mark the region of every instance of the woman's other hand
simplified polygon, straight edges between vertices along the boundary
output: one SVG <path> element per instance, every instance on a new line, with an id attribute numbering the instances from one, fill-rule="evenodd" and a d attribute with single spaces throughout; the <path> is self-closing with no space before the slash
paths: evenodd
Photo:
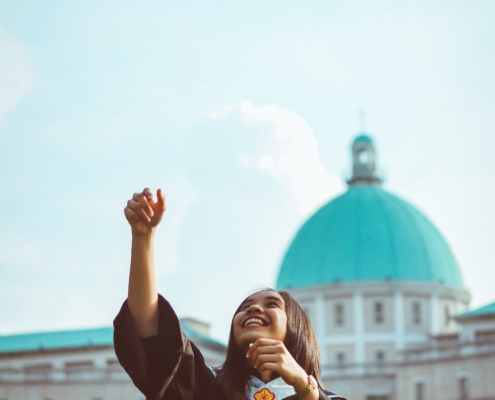
<path id="1" fill-rule="evenodd" d="M 287 384 L 292 385 L 297 393 L 308 387 L 308 375 L 304 370 L 294 359 L 282 341 L 260 338 L 253 343 L 248 350 L 247 357 L 251 358 L 254 367 L 259 371 L 262 376 L 263 380 L 268 381 L 272 372 L 277 372 Z M 313 397 L 308 396 L 308 400 Z"/>
<path id="2" fill-rule="evenodd" d="M 148 188 L 145 188 L 141 193 L 134 193 L 132 199 L 128 200 L 127 205 L 124 210 L 125 216 L 131 227 L 133 235 L 140 235 L 150 233 L 160 222 L 166 209 L 165 198 L 160 188 L 157 191 L 157 197 L 155 201 L 152 191 Z"/>

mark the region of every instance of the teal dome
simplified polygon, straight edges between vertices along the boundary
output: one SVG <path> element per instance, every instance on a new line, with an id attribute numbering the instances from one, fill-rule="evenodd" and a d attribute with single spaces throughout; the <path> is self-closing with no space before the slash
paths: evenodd
<path id="1" fill-rule="evenodd" d="M 369 135 L 363 133 L 354 139 L 353 144 L 360 143 L 373 143 L 373 141 Z"/>
<path id="2" fill-rule="evenodd" d="M 365 185 L 352 187 L 344 194 L 331 201 L 314 214 L 300 229 L 289 248 L 283 261 L 277 283 L 277 289 L 292 288 L 337 282 L 370 281 L 390 280 L 395 281 L 419 281 L 441 283 L 458 287 L 464 286 L 458 265 L 447 243 L 435 226 L 418 210 L 406 202 L 378 187 Z"/>

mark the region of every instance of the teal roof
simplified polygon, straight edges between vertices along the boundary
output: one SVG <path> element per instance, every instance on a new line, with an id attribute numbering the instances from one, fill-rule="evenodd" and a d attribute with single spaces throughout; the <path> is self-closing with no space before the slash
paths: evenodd
<path id="1" fill-rule="evenodd" d="M 58 331 L 22 334 L 8 335 L 0 335 L 0 353 L 29 352 L 43 350 L 56 350 L 104 346 L 113 346 L 113 327 L 104 327 L 104 328 Z M 182 327 L 187 336 L 192 340 L 199 339 L 218 346 L 226 347 L 224 344 L 207 336 L 197 333 L 186 327 Z"/>
<path id="2" fill-rule="evenodd" d="M 67 331 L 60 331 L 33 333 L 10 335 L 0 335 L 0 353 L 45 350 L 55 350 L 71 348 L 76 348 L 92 346 L 113 346 L 113 327 L 104 327 L 106 328 L 87 329 Z"/>
<path id="3" fill-rule="evenodd" d="M 480 317 L 491 316 L 495 316 L 495 302 L 479 308 L 473 310 L 467 311 L 457 317 L 458 318 Z"/>
<path id="4" fill-rule="evenodd" d="M 369 136 L 366 134 L 361 134 L 354 139 L 353 144 L 359 143 L 361 142 L 372 143 L 373 141 L 370 136 Z"/>
<path id="5" fill-rule="evenodd" d="M 436 282 L 463 288 L 463 282 L 458 265 L 447 243 L 435 226 L 421 213 L 408 203 L 378 187 L 372 186 L 356 186 L 327 204 L 314 214 L 300 229 L 286 253 L 278 277 L 277 285 L 279 289 L 300 287 L 335 282 L 369 281 L 388 280 Z"/>

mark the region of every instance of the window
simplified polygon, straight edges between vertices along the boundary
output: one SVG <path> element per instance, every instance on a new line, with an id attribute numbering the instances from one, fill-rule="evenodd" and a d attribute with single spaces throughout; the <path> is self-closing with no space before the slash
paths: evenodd
<path id="1" fill-rule="evenodd" d="M 65 368 L 66 374 L 68 379 L 77 381 L 90 379 L 91 375 L 93 371 L 93 362 L 89 360 L 85 361 L 65 362 Z"/>
<path id="2" fill-rule="evenodd" d="M 53 369 L 52 365 L 48 363 L 38 364 L 26 365 L 23 369 L 26 381 L 50 381 L 52 377 L 52 369 Z"/>
<path id="3" fill-rule="evenodd" d="M 425 393 L 425 388 L 423 383 L 416 383 L 415 388 L 415 400 L 425 400 L 425 396 L 424 391 Z"/>
<path id="4" fill-rule="evenodd" d="M 376 302 L 374 305 L 374 319 L 375 323 L 380 324 L 382 324 L 384 321 L 383 308 L 383 303 L 381 302 Z"/>
<path id="5" fill-rule="evenodd" d="M 341 352 L 338 352 L 337 355 L 337 363 L 340 364 L 340 365 L 345 363 L 345 353 Z"/>
<path id="6" fill-rule="evenodd" d="M 450 323 L 451 319 L 450 311 L 448 305 L 445 305 L 444 308 L 444 323 L 445 327 L 448 327 Z"/>
<path id="7" fill-rule="evenodd" d="M 375 359 L 377 363 L 381 363 L 385 361 L 385 352 L 382 350 L 378 350 L 375 355 Z"/>
<path id="8" fill-rule="evenodd" d="M 342 326 L 344 323 L 344 308 L 343 304 L 339 303 L 335 305 L 335 325 L 340 326 Z"/>
<path id="9" fill-rule="evenodd" d="M 420 325 L 421 323 L 421 304 L 418 302 L 414 302 L 412 306 L 413 322 L 416 325 Z"/>
<path id="10" fill-rule="evenodd" d="M 311 304 L 307 304 L 301 303 L 300 304 L 306 314 L 310 320 L 311 322 L 313 318 L 312 312 L 312 308 Z"/>
<path id="11" fill-rule="evenodd" d="M 476 340 L 477 340 L 481 341 L 486 340 L 490 341 L 495 340 L 495 329 L 493 330 L 482 330 L 476 331 L 475 336 L 476 334 Z"/>
<path id="12" fill-rule="evenodd" d="M 358 152 L 358 157 L 360 164 L 365 165 L 369 163 L 371 158 L 369 152 L 365 150 Z"/>
<path id="13" fill-rule="evenodd" d="M 125 376 L 126 374 L 124 370 L 117 359 L 108 359 L 107 362 L 107 374 L 114 377 L 121 376 Z"/>
<path id="14" fill-rule="evenodd" d="M 460 397 L 459 395 L 460 400 L 468 400 L 469 398 L 469 394 L 468 379 L 466 378 L 460 378 L 459 381 L 459 391 Z"/>

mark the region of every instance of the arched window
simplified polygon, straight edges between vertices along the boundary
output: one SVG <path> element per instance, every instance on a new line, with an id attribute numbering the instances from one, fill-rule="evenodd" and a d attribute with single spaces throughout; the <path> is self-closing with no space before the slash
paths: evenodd
<path id="1" fill-rule="evenodd" d="M 421 323 L 421 304 L 418 302 L 414 302 L 412 306 L 413 322 L 416 325 L 420 325 Z"/>
<path id="2" fill-rule="evenodd" d="M 344 308 L 343 304 L 339 303 L 338 302 L 335 306 L 335 325 L 340 326 L 342 326 L 344 323 Z"/>
<path id="3" fill-rule="evenodd" d="M 358 153 L 358 157 L 360 164 L 365 165 L 369 163 L 370 161 L 370 154 L 368 151 L 364 150 L 363 150 Z"/>
<path id="4" fill-rule="evenodd" d="M 384 321 L 383 308 L 383 303 L 381 302 L 376 302 L 374 305 L 374 319 L 375 323 L 380 324 L 382 324 Z"/>

